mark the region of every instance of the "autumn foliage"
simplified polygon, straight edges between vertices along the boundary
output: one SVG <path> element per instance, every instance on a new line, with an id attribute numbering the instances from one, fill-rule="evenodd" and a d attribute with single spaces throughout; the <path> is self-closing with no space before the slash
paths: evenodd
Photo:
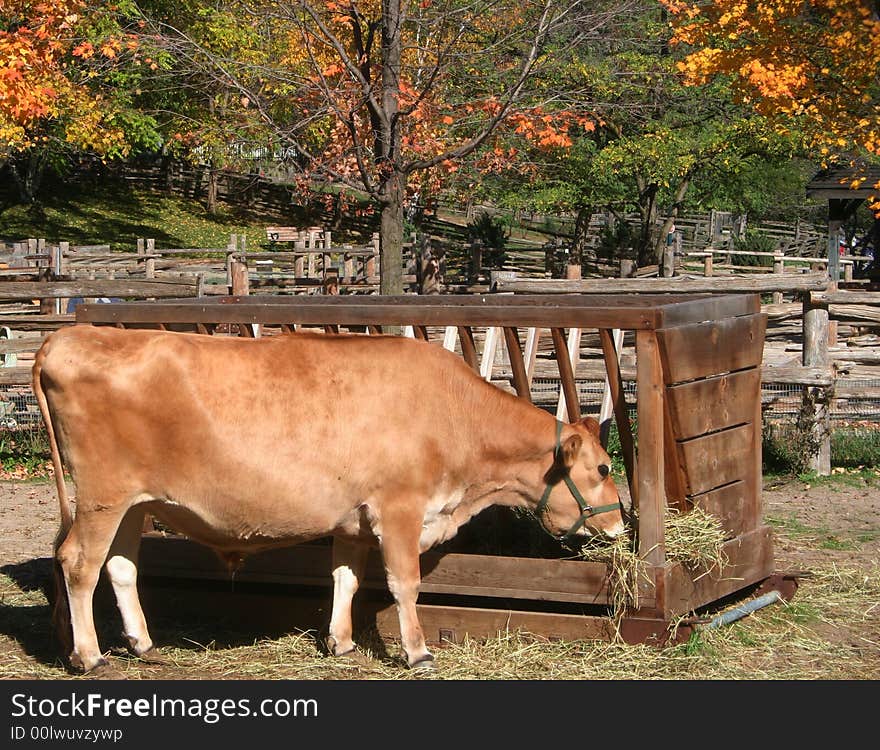
<path id="1" fill-rule="evenodd" d="M 113 124 L 113 109 L 99 91 L 88 84 L 100 75 L 107 62 L 136 47 L 133 38 L 118 34 L 99 33 L 95 25 L 96 17 L 87 0 L 53 0 L 45 2 L 22 0 L 0 0 L 0 157 L 5 158 L 45 144 L 54 139 L 82 149 L 105 153 L 124 148 L 123 132 Z"/>
<path id="2" fill-rule="evenodd" d="M 841 152 L 880 155 L 880 82 L 880 20 L 876 3 L 869 0 L 815 0 L 809 3 L 790 0 L 770 0 L 761 3 L 726 0 L 696 4 L 674 0 L 661 0 L 674 17 L 674 43 L 685 45 L 690 51 L 679 67 L 689 83 L 700 84 L 719 74 L 730 77 L 741 97 L 766 115 L 774 118 L 779 128 L 793 121 L 806 132 L 811 146 L 822 156 Z"/>

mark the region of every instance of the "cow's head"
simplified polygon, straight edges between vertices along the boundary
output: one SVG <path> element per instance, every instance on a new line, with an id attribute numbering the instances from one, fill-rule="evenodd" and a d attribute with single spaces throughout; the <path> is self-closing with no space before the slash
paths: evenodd
<path id="1" fill-rule="evenodd" d="M 537 517 L 547 531 L 561 541 L 571 542 L 601 533 L 613 538 L 624 531 L 621 502 L 611 474 L 611 460 L 599 441 L 599 424 L 593 418 L 586 418 L 570 426 L 557 421 L 556 436 L 552 464 L 544 476 L 544 490 L 535 510 Z"/>

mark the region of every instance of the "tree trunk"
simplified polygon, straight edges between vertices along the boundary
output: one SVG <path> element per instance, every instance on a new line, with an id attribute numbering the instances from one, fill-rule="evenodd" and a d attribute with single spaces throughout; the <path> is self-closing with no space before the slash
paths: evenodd
<path id="1" fill-rule="evenodd" d="M 654 253 L 659 265 L 663 256 L 666 244 L 666 238 L 674 224 L 674 220 L 678 217 L 682 202 L 690 184 L 690 177 L 684 177 L 676 190 L 672 207 L 669 215 L 664 222 L 655 243 Z"/>
<path id="2" fill-rule="evenodd" d="M 402 145 L 399 119 L 400 74 L 402 42 L 401 29 L 404 21 L 401 6 L 401 0 L 382 0 L 382 69 L 381 73 L 382 93 L 381 101 L 382 117 L 378 119 L 379 128 L 376 137 L 375 160 L 384 173 L 380 195 L 381 212 L 380 223 L 380 294 L 403 294 L 402 255 L 406 174 L 400 169 Z"/>
<path id="3" fill-rule="evenodd" d="M 657 214 L 656 198 L 657 186 L 653 184 L 640 191 L 639 200 L 639 210 L 641 222 L 641 226 L 637 249 L 638 267 L 644 267 L 657 262 L 654 241 L 654 225 Z"/>
<path id="4" fill-rule="evenodd" d="M 206 205 L 207 213 L 212 216 L 216 215 L 218 207 L 218 179 L 219 181 L 218 171 L 212 164 L 207 167 Z"/>
<path id="5" fill-rule="evenodd" d="M 23 158 L 10 161 L 10 168 L 17 186 L 21 202 L 27 204 L 34 204 L 44 171 L 44 161 L 33 149 Z"/>
<path id="6" fill-rule="evenodd" d="M 380 295 L 398 295 L 403 293 L 402 267 L 403 263 L 403 241 L 405 177 L 395 171 L 389 178 L 385 184 L 382 192 L 380 226 Z"/>
<path id="7" fill-rule="evenodd" d="M 574 234 L 571 251 L 569 259 L 569 265 L 579 266 L 583 269 L 586 262 L 594 260 L 587 245 L 589 228 L 592 215 L 592 207 L 585 207 L 583 206 L 578 208 L 576 215 L 574 229 Z M 589 270 L 598 270 L 598 267 L 592 268 Z"/>

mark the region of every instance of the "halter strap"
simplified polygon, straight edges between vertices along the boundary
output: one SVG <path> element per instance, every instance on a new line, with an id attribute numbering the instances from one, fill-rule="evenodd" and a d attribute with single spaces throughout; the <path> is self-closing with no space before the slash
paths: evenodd
<path id="1" fill-rule="evenodd" d="M 581 510 L 580 516 L 566 533 L 559 536 L 550 535 L 559 540 L 564 540 L 574 536 L 579 529 L 584 526 L 587 519 L 600 514 L 618 509 L 622 510 L 622 505 L 620 501 L 616 503 L 593 507 L 586 500 L 572 479 L 567 469 L 562 478 Z M 548 507 L 550 495 L 554 486 L 558 483 L 558 479 L 555 483 L 548 482 L 536 508 L 536 514 L 539 520 Z M 561 450 L 561 436 L 564 423 L 556 419 L 556 435 L 554 451 L 554 461 L 559 457 Z"/>

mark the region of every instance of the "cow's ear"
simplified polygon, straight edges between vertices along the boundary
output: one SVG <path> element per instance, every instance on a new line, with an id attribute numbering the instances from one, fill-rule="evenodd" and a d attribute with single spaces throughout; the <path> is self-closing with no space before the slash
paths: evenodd
<path id="1" fill-rule="evenodd" d="M 581 425 L 585 427 L 592 435 L 598 439 L 600 435 L 600 424 L 595 418 L 589 417 L 584 417 L 581 421 Z"/>
<path id="2" fill-rule="evenodd" d="M 560 460 L 565 467 L 570 469 L 574 464 L 581 449 L 583 440 L 579 434 L 575 433 L 562 442 L 560 450 Z"/>

